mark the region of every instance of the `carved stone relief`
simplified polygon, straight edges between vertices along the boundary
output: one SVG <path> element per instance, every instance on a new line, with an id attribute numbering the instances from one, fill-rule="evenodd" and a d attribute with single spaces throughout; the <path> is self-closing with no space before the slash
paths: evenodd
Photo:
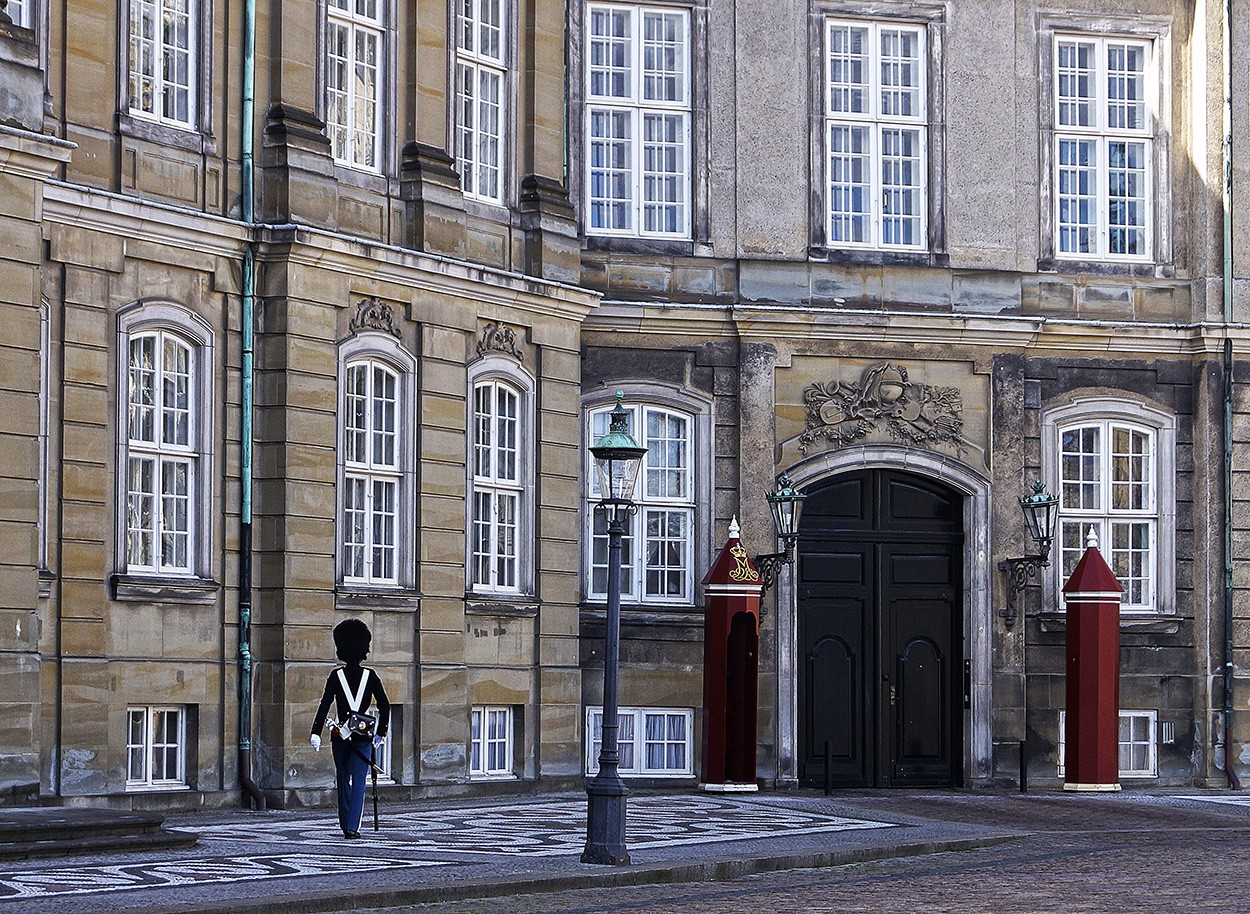
<path id="1" fill-rule="evenodd" d="M 513 356 L 520 362 L 524 357 L 518 344 L 516 331 L 512 328 L 500 323 L 493 322 L 485 325 L 476 347 L 477 354 L 481 356 L 491 351 L 497 351 Z"/>
<path id="2" fill-rule="evenodd" d="M 949 443 L 958 452 L 962 451 L 963 399 L 959 388 L 933 386 L 911 381 L 906 368 L 889 363 L 880 363 L 865 369 L 856 383 L 842 380 L 813 384 L 803 391 L 806 410 L 805 431 L 798 437 L 798 448 L 804 455 L 821 440 L 834 447 L 846 446 L 873 433 L 885 432 L 894 441 L 906 445 L 929 448 Z"/>
<path id="3" fill-rule="evenodd" d="M 356 313 L 352 318 L 349 324 L 349 328 L 352 333 L 357 333 L 363 330 L 375 330 L 391 334 L 398 339 L 401 335 L 390 304 L 371 297 L 358 300 Z"/>

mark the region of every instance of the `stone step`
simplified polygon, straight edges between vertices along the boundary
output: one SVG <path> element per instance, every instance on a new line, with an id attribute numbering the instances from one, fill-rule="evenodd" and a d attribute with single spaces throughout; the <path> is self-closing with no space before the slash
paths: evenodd
<path id="1" fill-rule="evenodd" d="M 37 857 L 175 849 L 193 847 L 199 838 L 193 833 L 168 831 L 163 828 L 164 815 L 158 813 L 52 807 L 0 809 L 0 859 L 10 860 Z"/>

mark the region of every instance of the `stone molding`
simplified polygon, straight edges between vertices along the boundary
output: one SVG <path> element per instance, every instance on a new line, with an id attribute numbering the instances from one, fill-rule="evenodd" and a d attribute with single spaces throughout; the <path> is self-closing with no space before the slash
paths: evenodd
<path id="1" fill-rule="evenodd" d="M 476 351 L 479 357 L 491 352 L 499 352 L 514 357 L 518 362 L 523 361 L 523 351 L 518 347 L 517 333 L 513 328 L 500 322 L 490 322 L 483 327 L 481 336 L 476 345 Z"/>
<path id="2" fill-rule="evenodd" d="M 374 297 L 361 298 L 357 303 L 356 313 L 349 322 L 349 329 L 353 334 L 365 331 L 373 330 L 389 334 L 398 339 L 401 335 L 391 305 Z"/>

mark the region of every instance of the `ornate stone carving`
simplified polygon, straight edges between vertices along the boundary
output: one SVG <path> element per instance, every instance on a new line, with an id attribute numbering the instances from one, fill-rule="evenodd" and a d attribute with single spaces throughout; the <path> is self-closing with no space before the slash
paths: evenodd
<path id="1" fill-rule="evenodd" d="M 934 386 L 911 382 L 906 368 L 882 362 L 864 370 L 858 382 L 839 381 L 812 385 L 805 390 L 806 430 L 798 439 L 799 449 L 804 454 L 821 439 L 836 447 L 844 446 L 883 429 L 893 441 L 913 446 L 930 448 L 945 443 L 953 444 L 958 449 L 962 441 L 962 396 L 958 388 Z"/>
<path id="2" fill-rule="evenodd" d="M 498 351 L 511 355 L 519 361 L 523 360 L 523 354 L 517 343 L 517 335 L 514 329 L 500 323 L 491 322 L 485 325 L 477 345 L 476 350 L 479 356 L 491 351 Z"/>
<path id="3" fill-rule="evenodd" d="M 365 330 L 375 330 L 391 334 L 396 338 L 400 338 L 400 332 L 396 324 L 394 315 L 390 305 L 375 298 L 365 298 L 358 301 L 356 314 L 352 318 L 349 325 L 351 332 L 355 333 Z"/>

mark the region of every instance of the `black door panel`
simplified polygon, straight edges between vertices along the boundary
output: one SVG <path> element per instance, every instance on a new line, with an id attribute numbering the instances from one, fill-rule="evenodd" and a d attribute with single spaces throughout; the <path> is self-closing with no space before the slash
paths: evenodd
<path id="1" fill-rule="evenodd" d="M 824 782 L 826 751 L 833 783 L 838 786 L 947 785 L 960 783 L 962 768 L 962 497 L 931 481 L 891 471 L 863 471 L 837 479 L 809 494 L 803 513 L 799 545 L 799 614 L 800 780 L 813 786 Z"/>

